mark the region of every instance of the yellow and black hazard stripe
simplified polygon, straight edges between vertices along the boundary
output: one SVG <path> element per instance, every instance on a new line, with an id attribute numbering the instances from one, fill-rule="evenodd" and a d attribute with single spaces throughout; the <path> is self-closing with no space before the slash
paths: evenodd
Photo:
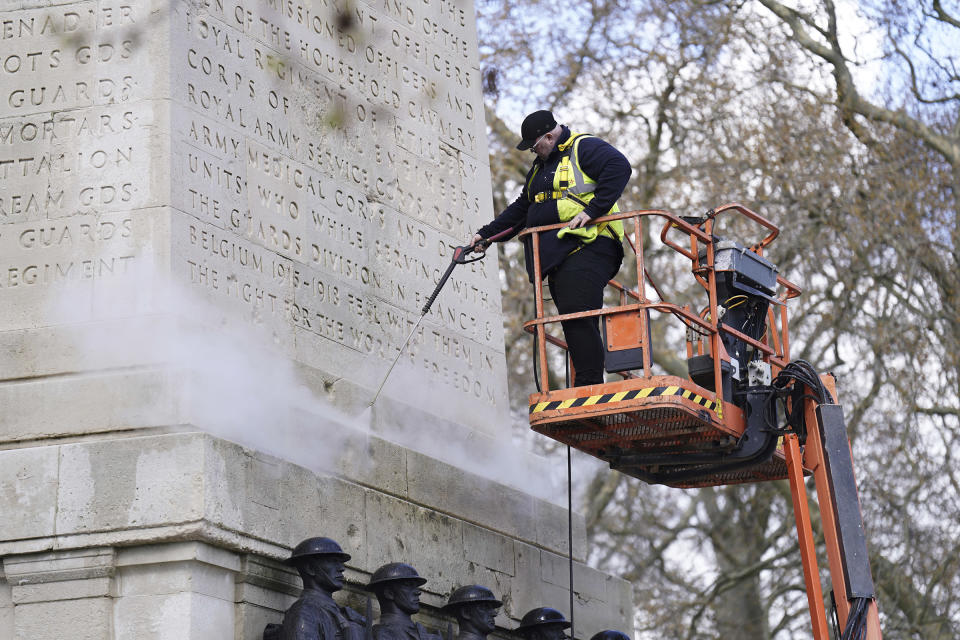
<path id="1" fill-rule="evenodd" d="M 532 414 L 544 411 L 622 402 L 638 398 L 670 396 L 680 396 L 716 413 L 718 417 L 722 417 L 722 404 L 718 401 L 713 401 L 703 397 L 691 391 L 678 386 L 661 386 L 620 392 L 573 398 L 560 401 L 542 402 L 530 405 L 529 413 Z"/>

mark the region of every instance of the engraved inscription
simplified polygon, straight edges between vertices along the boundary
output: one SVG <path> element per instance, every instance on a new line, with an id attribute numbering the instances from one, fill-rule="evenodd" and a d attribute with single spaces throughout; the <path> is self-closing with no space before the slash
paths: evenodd
<path id="1" fill-rule="evenodd" d="M 372 388 L 390 363 L 400 355 L 397 374 L 446 393 L 450 414 L 482 417 L 501 407 L 505 395 L 497 269 L 491 261 L 458 267 L 401 355 L 400 349 L 451 259 L 451 248 L 491 216 L 473 17 L 468 5 L 450 0 L 178 0 L 159 4 L 114 0 L 77 0 L 0 13 L 0 291 L 42 316 L 47 290 L 126 278 L 145 265 L 169 269 L 188 289 L 212 301 L 225 316 L 264 327 L 274 341 L 306 364 Z"/>
<path id="2" fill-rule="evenodd" d="M 6 225 L 0 233 L 0 289 L 12 290 L 34 289 L 47 286 L 127 275 L 135 259 L 133 218 L 128 216 L 105 218 L 90 216 L 76 216 L 62 221 Z"/>
<path id="3" fill-rule="evenodd" d="M 398 351 L 450 259 L 450 247 L 488 216 L 486 186 L 476 181 L 482 122 L 476 110 L 476 69 L 470 62 L 467 13 L 448 2 L 361 4 L 223 0 L 189 12 L 175 62 L 183 70 L 173 91 L 184 108 L 174 166 L 181 166 L 188 187 L 178 201 L 180 209 L 197 221 L 185 228 L 189 249 L 183 267 L 191 283 L 251 311 L 266 322 L 279 322 L 333 344 L 350 368 L 340 372 L 368 385 Z M 499 401 L 497 344 L 500 338 L 499 300 L 488 292 L 496 286 L 496 273 L 483 262 L 458 269 L 400 361 L 410 374 L 430 380 L 440 377 L 453 393 L 490 406 Z"/>
<path id="4" fill-rule="evenodd" d="M 128 2 L 102 2 L 84 1 L 6 12 L 0 18 L 0 219 L 0 224 L 56 219 L 77 215 L 125 210 L 149 204 L 151 194 L 144 177 L 149 176 L 154 152 L 135 141 L 152 123 L 152 107 L 138 102 L 147 95 L 142 72 L 150 38 L 141 30 L 147 8 Z"/>

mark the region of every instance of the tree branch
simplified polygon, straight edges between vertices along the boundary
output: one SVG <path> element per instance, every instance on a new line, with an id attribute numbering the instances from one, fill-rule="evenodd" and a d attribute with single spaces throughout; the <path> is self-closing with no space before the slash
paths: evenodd
<path id="1" fill-rule="evenodd" d="M 859 139 L 857 125 L 851 116 L 855 114 L 874 122 L 889 124 L 914 136 L 929 148 L 940 154 L 954 167 L 960 166 L 960 141 L 938 133 L 924 123 L 908 115 L 903 111 L 896 111 L 871 103 L 860 95 L 846 61 L 840 50 L 836 32 L 828 33 L 829 47 L 813 39 L 804 28 L 804 24 L 813 20 L 775 0 L 758 0 L 762 4 L 789 26 L 797 43 L 806 50 L 829 63 L 832 67 L 836 86 L 838 107 L 845 116 L 845 123 Z M 831 25 L 835 27 L 835 15 L 831 20 Z"/>
<path id="2" fill-rule="evenodd" d="M 933 7 L 937 19 L 947 24 L 960 28 L 960 20 L 947 13 L 942 7 L 941 0 L 933 0 Z"/>

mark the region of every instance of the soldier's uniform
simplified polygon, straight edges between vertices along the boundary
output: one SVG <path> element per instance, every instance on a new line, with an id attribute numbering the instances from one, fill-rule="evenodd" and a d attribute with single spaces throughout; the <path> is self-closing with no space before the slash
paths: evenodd
<path id="1" fill-rule="evenodd" d="M 365 640 L 365 618 L 350 608 L 339 606 L 325 591 L 312 589 L 303 593 L 285 615 L 279 640 Z"/>
<path id="2" fill-rule="evenodd" d="M 374 640 L 443 640 L 440 634 L 430 632 L 422 625 L 411 620 L 407 615 L 382 615 L 378 624 L 374 625 L 373 630 Z"/>

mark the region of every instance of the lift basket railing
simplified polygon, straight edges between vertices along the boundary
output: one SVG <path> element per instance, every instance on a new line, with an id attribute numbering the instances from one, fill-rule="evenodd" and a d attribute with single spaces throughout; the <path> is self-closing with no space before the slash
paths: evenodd
<path id="1" fill-rule="evenodd" d="M 732 203 L 711 210 L 699 217 L 682 217 L 665 210 L 636 210 L 604 216 L 602 222 L 623 220 L 625 229 L 625 239 L 633 252 L 636 276 L 632 286 L 613 280 L 607 284 L 618 293 L 618 305 L 597 310 L 545 316 L 539 249 L 541 233 L 554 233 L 564 227 L 563 223 L 532 228 L 522 231 L 520 238 L 530 237 L 535 273 L 535 318 L 524 323 L 524 330 L 536 336 L 536 368 L 543 392 L 550 391 L 546 345 L 551 344 L 567 351 L 565 340 L 548 332 L 548 327 L 565 320 L 593 317 L 601 318 L 609 370 L 627 378 L 653 376 L 650 319 L 651 312 L 672 316 L 686 326 L 688 363 L 698 356 L 706 356 L 706 377 L 696 378 L 717 400 L 724 397 L 723 374 L 728 363 L 721 340 L 721 333 L 735 336 L 757 351 L 764 362 L 769 362 L 775 373 L 789 362 L 789 333 L 786 301 L 800 294 L 800 288 L 775 273 L 775 289 L 767 296 L 771 304 L 767 313 L 767 329 L 759 340 L 723 323 L 720 308 L 725 301 L 718 298 L 718 288 L 724 292 L 723 280 L 727 268 L 742 274 L 745 267 L 763 263 L 763 251 L 780 233 L 774 224 L 740 204 Z M 644 264 L 644 224 L 656 225 L 662 222 L 659 238 L 663 245 L 690 260 L 692 273 L 707 295 L 707 304 L 696 314 L 689 306 L 669 302 L 651 277 Z M 717 219 L 723 214 L 736 214 L 758 226 L 765 233 L 760 240 L 746 247 L 727 242 L 715 234 Z M 660 300 L 651 300 L 646 293 L 648 284 Z M 616 355 L 614 367 L 610 366 L 611 354 Z M 628 363 L 629 367 L 619 366 L 615 362 Z M 736 286 L 750 287 L 742 282 Z"/>

